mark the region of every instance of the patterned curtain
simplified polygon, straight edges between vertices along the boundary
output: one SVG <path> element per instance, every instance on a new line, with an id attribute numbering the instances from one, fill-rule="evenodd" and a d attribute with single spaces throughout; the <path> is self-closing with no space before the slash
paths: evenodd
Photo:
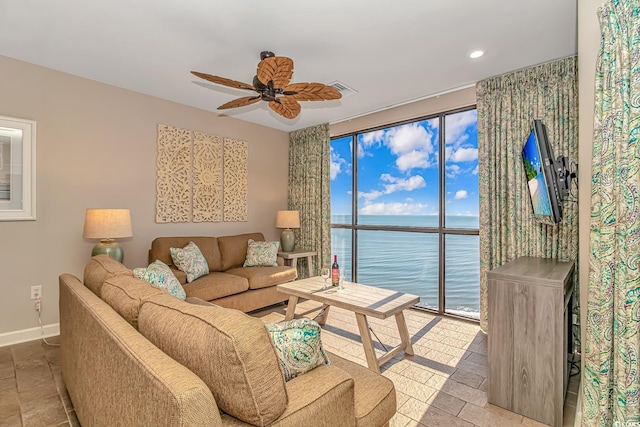
<path id="1" fill-rule="evenodd" d="M 317 256 L 314 263 L 314 274 L 319 274 L 320 265 L 329 265 L 331 252 L 330 213 L 330 137 L 328 124 L 321 125 L 291 132 L 289 139 L 289 185 L 288 206 L 289 210 L 299 210 L 301 229 L 295 230 L 296 248 L 302 248 L 317 251 Z M 298 265 L 298 277 L 307 277 L 306 259 L 300 259 Z"/>
<path id="2" fill-rule="evenodd" d="M 638 143 L 640 127 L 640 2 L 613 0 L 601 6 L 599 16 L 602 33 L 596 73 L 590 238 L 590 260 L 585 351 L 585 370 L 583 378 L 583 426 L 629 426 L 640 425 L 640 404 L 638 360 L 640 349 L 640 150 Z"/>
<path id="3" fill-rule="evenodd" d="M 578 261 L 578 207 L 574 197 L 563 204 L 563 219 L 558 225 L 547 225 L 536 222 L 533 218 L 521 153 L 524 144 L 532 128 L 532 119 L 541 119 L 546 126 L 555 156 L 564 155 L 571 161 L 578 161 L 578 116 L 577 57 L 571 57 L 481 81 L 476 85 L 478 121 L 480 224 L 480 315 L 481 327 L 485 332 L 489 326 L 487 317 L 488 305 L 486 272 L 520 256 L 530 256 Z M 577 267 L 574 279 L 574 303 L 579 304 Z"/>

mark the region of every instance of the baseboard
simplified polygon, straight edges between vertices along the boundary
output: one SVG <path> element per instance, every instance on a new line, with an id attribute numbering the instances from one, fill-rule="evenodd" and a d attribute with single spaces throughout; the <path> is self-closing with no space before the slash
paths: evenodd
<path id="1" fill-rule="evenodd" d="M 0 347 L 2 347 L 25 342 L 37 340 L 43 338 L 43 330 L 45 338 L 60 335 L 60 323 L 54 323 L 56 324 L 44 325 L 43 328 L 37 327 L 16 331 L 0 334 Z"/>

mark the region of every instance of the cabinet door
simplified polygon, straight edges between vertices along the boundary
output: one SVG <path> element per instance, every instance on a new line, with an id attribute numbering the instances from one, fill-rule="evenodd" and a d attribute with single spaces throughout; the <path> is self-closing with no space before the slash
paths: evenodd
<path id="1" fill-rule="evenodd" d="M 557 308 L 562 302 L 558 289 L 546 286 L 538 286 L 520 282 L 514 288 L 513 306 L 514 310 L 514 356 L 513 360 L 514 374 L 514 384 L 513 411 L 547 424 L 555 425 L 555 410 L 558 404 L 557 388 L 562 386 L 562 381 L 558 375 L 558 368 L 562 369 L 555 357 L 558 346 L 562 346 L 562 335 L 557 336 L 557 329 L 562 333 L 562 327 L 558 328 L 558 322 L 562 322 L 561 311 L 558 317 Z"/>

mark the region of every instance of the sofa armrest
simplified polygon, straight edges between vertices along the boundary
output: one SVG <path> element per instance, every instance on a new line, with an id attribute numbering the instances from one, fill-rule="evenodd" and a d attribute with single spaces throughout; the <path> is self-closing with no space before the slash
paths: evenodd
<path id="1" fill-rule="evenodd" d="M 78 418 L 83 425 L 102 426 L 167 426 L 178 427 L 187 425 L 208 426 L 220 426 L 221 422 L 217 405 L 209 389 L 198 376 L 162 352 L 139 333 L 110 307 L 70 274 L 62 274 L 59 280 L 60 342 L 60 365 L 64 380 Z"/>
<path id="2" fill-rule="evenodd" d="M 295 426 L 308 424 L 309 420 L 314 420 L 314 425 L 341 426 L 355 426 L 354 386 L 354 382 L 350 375 L 341 369 L 330 365 L 322 365 L 310 371 L 293 379 L 286 383 L 287 394 L 290 399 L 286 410 L 274 424 Z"/>

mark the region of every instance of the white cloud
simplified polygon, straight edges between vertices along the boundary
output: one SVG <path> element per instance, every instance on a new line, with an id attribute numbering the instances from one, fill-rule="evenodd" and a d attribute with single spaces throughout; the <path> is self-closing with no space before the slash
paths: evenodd
<path id="1" fill-rule="evenodd" d="M 450 178 L 454 178 L 456 176 L 461 173 L 461 169 L 458 165 L 454 164 L 453 164 L 446 166 L 446 176 Z"/>
<path id="2" fill-rule="evenodd" d="M 478 166 L 477 164 L 475 168 L 472 172 L 473 175 L 477 175 L 478 173 Z"/>
<path id="3" fill-rule="evenodd" d="M 386 194 L 382 192 L 377 190 L 373 190 L 369 192 L 358 192 L 358 198 L 363 198 L 365 201 L 365 203 L 369 203 L 376 199 L 384 194 Z"/>
<path id="4" fill-rule="evenodd" d="M 387 134 L 385 140 L 385 145 L 390 149 L 391 153 L 397 156 L 396 163 L 397 167 L 402 171 L 407 171 L 416 168 L 427 168 L 433 164 L 429 159 L 435 152 L 433 141 L 434 135 L 421 126 L 417 123 L 411 123 L 391 129 Z"/>
<path id="5" fill-rule="evenodd" d="M 468 196 L 468 192 L 465 190 L 458 190 L 455 194 L 454 199 L 458 200 L 462 199 L 466 199 Z"/>
<path id="6" fill-rule="evenodd" d="M 330 154 L 331 159 L 330 168 L 330 179 L 335 180 L 338 175 L 343 171 L 343 166 L 346 168 L 348 164 L 347 160 L 339 156 L 339 154 L 335 153 L 333 147 L 331 147 Z"/>
<path id="7" fill-rule="evenodd" d="M 423 188 L 427 185 L 423 177 L 418 175 L 409 177 L 408 179 L 394 177 L 389 174 L 382 174 L 380 177 L 381 180 L 388 183 L 384 185 L 385 189 L 385 194 L 390 194 L 397 191 L 412 191 L 416 189 Z"/>
<path id="8" fill-rule="evenodd" d="M 460 147 L 468 138 L 465 132 L 472 124 L 477 123 L 477 110 L 473 110 L 446 116 L 445 129 L 445 140 L 447 145 L 451 145 L 455 147 Z"/>
<path id="9" fill-rule="evenodd" d="M 366 156 L 373 156 L 367 149 L 382 143 L 385 136 L 384 130 L 379 130 L 366 133 L 358 137 L 358 158 L 362 158 Z"/>
<path id="10" fill-rule="evenodd" d="M 384 135 L 384 130 L 377 130 L 379 131 L 374 131 L 366 133 L 361 135 L 360 141 L 364 147 L 371 147 L 377 143 L 382 142 Z"/>
<path id="11" fill-rule="evenodd" d="M 433 153 L 434 149 L 432 141 L 433 135 L 417 123 L 411 123 L 393 128 L 388 132 L 386 144 L 390 149 L 392 153 L 401 155 L 415 151 L 423 151 L 429 154 Z"/>
<path id="12" fill-rule="evenodd" d="M 447 152 L 447 159 L 453 162 L 464 162 L 473 161 L 478 159 L 478 148 L 460 148 L 455 151 L 452 150 Z"/>
<path id="13" fill-rule="evenodd" d="M 432 165 L 429 160 L 429 153 L 422 151 L 412 151 L 414 152 L 407 153 L 400 156 L 396 159 L 396 165 L 400 171 L 407 171 L 416 168 L 427 168 Z"/>
<path id="14" fill-rule="evenodd" d="M 389 174 L 382 174 L 379 179 L 386 184 L 383 184 L 384 190 L 382 191 L 378 190 L 374 190 L 367 192 L 358 192 L 358 197 L 364 199 L 365 203 L 369 203 L 381 196 L 391 194 L 398 191 L 411 191 L 425 187 L 426 183 L 422 176 L 412 176 L 408 178 L 402 178 L 394 177 Z"/>
<path id="15" fill-rule="evenodd" d="M 380 215 L 407 215 L 424 214 L 424 209 L 428 206 L 425 204 L 418 204 L 394 202 L 392 203 L 375 203 L 366 205 L 359 210 L 359 214 Z"/>

